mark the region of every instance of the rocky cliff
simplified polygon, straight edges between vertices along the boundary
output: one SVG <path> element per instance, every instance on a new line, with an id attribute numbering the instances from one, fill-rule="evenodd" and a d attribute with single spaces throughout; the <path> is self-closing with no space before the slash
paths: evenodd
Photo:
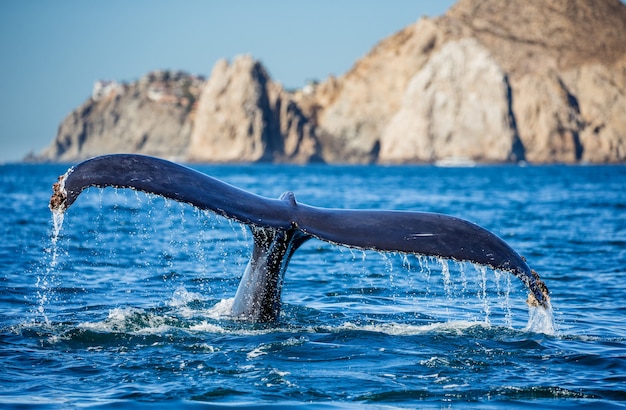
<path id="1" fill-rule="evenodd" d="M 97 155 L 116 152 L 132 152 L 163 157 L 178 160 L 186 159 L 193 122 L 195 103 L 204 83 L 203 79 L 180 72 L 157 71 L 148 74 L 132 84 L 122 84 L 100 81 L 95 84 L 91 98 L 64 119 L 52 144 L 39 155 L 38 160 L 47 161 L 75 161 Z"/>
<path id="2" fill-rule="evenodd" d="M 360 162 L 376 161 L 386 163 L 429 162 L 450 157 L 459 157 L 485 162 L 525 160 L 531 162 L 622 162 L 626 160 L 626 16 L 626 7 L 617 0 L 587 1 L 583 0 L 517 1 L 481 0 L 461 0 L 443 16 L 434 20 L 422 19 L 381 43 L 340 79 L 337 93 L 320 111 L 320 128 L 345 144 L 338 145 L 345 150 L 336 156 Z"/>
<path id="3" fill-rule="evenodd" d="M 248 56 L 240 56 L 230 64 L 225 59 L 217 63 L 201 94 L 188 152 L 188 159 L 192 161 L 227 162 L 250 162 L 263 161 L 303 163 L 320 160 L 320 147 L 314 133 L 314 128 L 310 121 L 301 111 L 289 93 L 285 92 L 279 84 L 272 82 L 262 65 Z"/>
<path id="4" fill-rule="evenodd" d="M 41 153 L 40 160 L 72 161 L 107 152 L 135 152 L 191 161 L 216 162 L 283 162 L 402 163 L 431 162 L 452 157 L 484 162 L 506 162 L 523 160 L 535 163 L 566 162 L 614 163 L 626 160 L 626 7 L 618 0 L 531 0 L 525 1 L 461 0 L 443 16 L 434 19 L 424 18 L 382 41 L 345 74 L 291 93 L 272 80 L 259 62 L 248 56 L 217 62 L 208 80 L 171 72 L 152 73 L 132 85 L 97 83 L 92 97 L 64 120 L 52 145 Z"/>

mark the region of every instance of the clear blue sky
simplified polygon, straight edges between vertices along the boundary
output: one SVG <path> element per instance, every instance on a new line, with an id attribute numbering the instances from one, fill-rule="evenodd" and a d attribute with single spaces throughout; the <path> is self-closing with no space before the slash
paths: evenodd
<path id="1" fill-rule="evenodd" d="M 55 138 L 59 122 L 90 96 L 93 82 L 102 78 L 130 82 L 155 69 L 178 69 L 197 74 L 209 75 L 215 62 L 221 58 L 231 58 L 239 54 L 249 54 L 262 61 L 272 78 L 287 87 L 301 87 L 310 79 L 325 79 L 329 74 L 340 75 L 346 72 L 358 58 L 365 54 L 379 41 L 424 16 L 436 17 L 444 13 L 455 1 L 397 0 L 385 2 L 377 0 L 319 0 L 315 1 L 257 0 L 216 1 L 202 0 L 88 0 L 1 0 L 0 8 L 0 163 L 18 161 L 31 151 L 39 152 Z"/>

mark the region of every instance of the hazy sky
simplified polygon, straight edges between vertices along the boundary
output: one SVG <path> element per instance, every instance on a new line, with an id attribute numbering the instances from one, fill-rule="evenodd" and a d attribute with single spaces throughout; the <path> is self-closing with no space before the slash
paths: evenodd
<path id="1" fill-rule="evenodd" d="M 426 15 L 432 17 L 443 14 L 455 1 L 397 0 L 384 2 L 377 0 L 319 0 L 315 1 L 243 0 L 228 1 L 190 0 L 165 1 L 161 0 L 1 0 L 0 6 L 0 163 L 20 160 L 30 151 L 39 152 L 53 140 L 61 121 L 90 96 L 94 80 L 106 79 L 130 82 L 155 69 L 178 69 L 197 74 L 209 75 L 215 62 L 221 58 L 231 58 L 239 54 L 249 54 L 262 61 L 272 78 L 287 87 L 301 87 L 310 79 L 324 79 L 330 74 L 341 75 L 379 41 Z"/>

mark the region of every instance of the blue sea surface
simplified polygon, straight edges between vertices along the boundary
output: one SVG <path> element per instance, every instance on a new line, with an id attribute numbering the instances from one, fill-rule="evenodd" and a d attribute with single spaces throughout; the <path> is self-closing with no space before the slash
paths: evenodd
<path id="1" fill-rule="evenodd" d="M 252 236 L 246 227 L 184 204 L 126 189 L 92 188 L 84 192 L 62 218 L 54 221 L 48 205 L 52 185 L 67 165 L 0 165 L 0 230 L 0 408 L 70 408 L 378 408 L 626 408 L 626 166 L 479 166 L 474 168 L 256 165 L 240 166 L 195 166 L 201 171 L 259 195 L 275 197 L 290 189 L 303 204 L 335 208 L 392 209 L 445 213 L 472 221 L 503 237 L 541 275 L 551 292 L 552 312 L 528 307 L 527 291 L 516 276 L 475 265 L 422 256 L 355 250 L 315 240 L 305 243 L 293 256 L 283 286 L 283 310 L 278 324 L 245 324 L 225 316 L 251 252 Z"/>

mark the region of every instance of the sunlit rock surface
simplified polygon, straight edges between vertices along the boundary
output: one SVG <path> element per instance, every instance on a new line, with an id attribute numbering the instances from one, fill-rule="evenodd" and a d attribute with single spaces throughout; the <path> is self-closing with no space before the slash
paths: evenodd
<path id="1" fill-rule="evenodd" d="M 270 78 L 262 64 L 248 55 L 218 62 L 208 81 L 175 72 L 156 72 L 132 84 L 97 83 L 92 97 L 63 121 L 52 144 L 33 159 L 48 161 L 72 161 L 110 152 L 135 152 L 191 161 L 214 162 L 266 162 L 393 163 L 432 162 L 459 157 L 478 162 L 589 163 L 626 162 L 626 6 L 618 0 L 531 0 L 527 1 L 460 0 L 443 17 L 421 19 L 383 40 L 359 60 L 347 73 L 289 91 Z"/>

